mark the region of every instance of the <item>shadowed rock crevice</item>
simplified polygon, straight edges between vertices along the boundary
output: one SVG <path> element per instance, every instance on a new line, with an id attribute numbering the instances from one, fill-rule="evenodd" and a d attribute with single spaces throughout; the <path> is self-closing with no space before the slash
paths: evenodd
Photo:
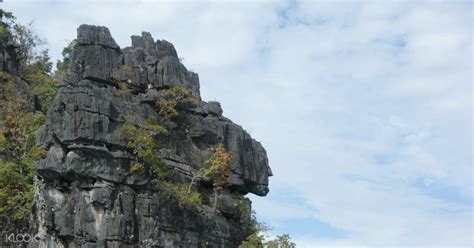
<path id="1" fill-rule="evenodd" d="M 188 70 L 181 62 L 173 45 L 165 40 L 154 40 L 150 33 L 144 32 L 139 36 L 132 36 L 132 46 L 120 49 L 107 28 L 82 24 L 78 29 L 77 44 L 73 52 L 70 65 L 47 114 L 46 123 L 37 131 L 37 144 L 48 149 L 47 157 L 37 162 L 36 224 L 40 240 L 30 246 L 57 247 L 237 247 L 247 234 L 243 227 L 239 205 L 243 204 L 249 207 L 251 203 L 244 197 L 248 193 L 264 196 L 268 193 L 268 178 L 271 174 L 265 149 L 241 127 L 223 116 L 223 110 L 218 102 L 201 101 L 198 75 Z M 232 154 L 230 184 L 219 196 L 219 202 L 216 212 L 210 207 L 213 194 L 210 183 L 198 179 L 192 188 L 203 195 L 203 204 L 193 207 L 185 207 L 172 195 L 161 188 L 162 182 L 151 176 L 149 168 L 141 172 L 132 172 L 132 164 L 136 159 L 119 133 L 120 128 L 133 115 L 133 123 L 140 123 L 150 117 L 160 122 L 165 121 L 154 104 L 163 90 L 178 86 L 189 90 L 198 103 L 180 110 L 179 116 L 169 123 L 167 134 L 157 135 L 157 152 L 171 171 L 171 181 L 177 183 L 189 183 L 196 172 L 206 166 L 204 162 L 209 156 L 207 149 L 222 145 Z"/>

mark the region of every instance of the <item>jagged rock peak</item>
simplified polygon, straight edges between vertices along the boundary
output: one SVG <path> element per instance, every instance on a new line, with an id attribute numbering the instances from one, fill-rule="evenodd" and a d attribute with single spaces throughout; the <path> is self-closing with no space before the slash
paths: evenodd
<path id="1" fill-rule="evenodd" d="M 111 35 L 109 30 L 107 27 L 82 24 L 84 25 L 80 25 L 77 31 L 77 43 L 81 45 L 99 45 L 109 47 L 115 49 L 120 49 L 120 48 Z"/>
<path id="2" fill-rule="evenodd" d="M 165 40 L 157 40 L 155 44 L 155 42 L 152 36 L 149 32 L 142 32 L 141 36 L 136 35 L 132 35 L 131 37 L 132 43 L 132 47 L 134 48 L 138 48 L 147 49 L 147 52 L 151 53 L 155 52 L 155 55 L 159 57 L 158 53 L 161 53 L 161 57 L 168 56 L 178 57 L 177 53 L 173 45 L 169 42 Z"/>
<path id="3" fill-rule="evenodd" d="M 197 74 L 188 70 L 181 62 L 173 45 L 165 40 L 154 42 L 149 32 L 143 32 L 141 36 L 132 36 L 132 46 L 121 49 L 117 44 L 106 27 L 87 25 L 81 25 L 78 29 L 77 48 L 72 57 L 71 67 L 67 74 L 66 83 L 71 83 L 86 79 L 89 80 L 113 85 L 117 85 L 117 78 L 114 79 L 114 73 L 126 67 L 133 70 L 127 78 L 129 85 L 139 91 L 144 91 L 147 89 L 160 89 L 175 86 L 181 86 L 190 89 L 196 98 L 201 99 L 199 88 L 199 78 Z"/>

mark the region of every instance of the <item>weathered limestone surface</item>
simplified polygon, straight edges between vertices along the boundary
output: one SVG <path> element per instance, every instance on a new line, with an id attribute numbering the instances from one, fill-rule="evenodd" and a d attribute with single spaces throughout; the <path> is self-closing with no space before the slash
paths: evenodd
<path id="1" fill-rule="evenodd" d="M 225 118 L 219 102 L 201 102 L 198 75 L 187 70 L 181 62 L 172 44 L 163 40 L 154 41 L 149 33 L 143 32 L 141 36 L 132 36 L 132 46 L 120 49 L 107 28 L 82 24 L 78 29 L 77 43 L 66 75 L 47 114 L 46 124 L 37 132 L 37 145 L 48 148 L 47 156 L 37 163 L 37 190 L 35 212 L 39 242 L 32 242 L 30 246 L 55 247 L 236 247 L 245 237 L 237 204 L 250 204 L 243 195 L 250 193 L 262 196 L 268 194 L 268 178 L 271 174 L 265 149 L 240 126 Z M 152 179 L 149 173 L 131 173 L 130 169 L 133 158 L 119 134 L 119 129 L 127 116 L 133 116 L 138 123 L 151 116 L 161 119 L 153 102 L 160 91 L 173 86 L 180 86 L 190 89 L 195 98 L 199 99 L 199 105 L 185 110 L 184 119 L 175 123 L 169 130 L 169 134 L 158 137 L 159 147 L 157 151 L 172 170 L 172 180 L 179 182 L 190 182 L 193 172 L 203 167 L 207 149 L 222 144 L 232 153 L 231 172 L 232 185 L 221 194 L 218 211 L 211 211 L 212 187 L 207 183 L 198 181 L 193 187 L 204 195 L 204 205 L 191 209 L 180 206 L 176 199 L 149 186 Z M 133 68 L 133 73 L 123 80 L 132 88 L 132 94 L 119 94 L 115 71 L 125 67 Z"/>
<path id="2" fill-rule="evenodd" d="M 15 51 L 13 46 L 7 46 L 3 48 L 0 48 L 0 71 L 6 72 L 14 76 L 18 76 L 18 71 L 19 65 L 18 61 L 16 57 Z"/>

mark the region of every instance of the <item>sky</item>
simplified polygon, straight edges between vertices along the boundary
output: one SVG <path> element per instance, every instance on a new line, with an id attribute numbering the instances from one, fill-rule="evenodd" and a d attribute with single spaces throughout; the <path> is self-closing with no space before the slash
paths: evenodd
<path id="1" fill-rule="evenodd" d="M 131 45 L 130 35 L 148 31 L 157 39 L 166 39 L 174 44 L 186 67 L 199 74 L 203 99 L 220 101 L 225 115 L 243 127 L 266 148 L 274 176 L 270 180 L 270 192 L 267 197 L 251 196 L 258 219 L 273 227 L 272 234 L 288 233 L 299 247 L 473 247 L 473 197 L 472 140 L 473 4 L 469 1 L 215 1 L 208 2 L 178 1 L 38 1 L 4 0 L 1 7 L 14 13 L 23 24 L 33 20 L 38 35 L 47 38 L 52 59 L 59 59 L 62 48 L 75 37 L 77 27 L 83 23 L 107 26 L 121 48 Z"/>

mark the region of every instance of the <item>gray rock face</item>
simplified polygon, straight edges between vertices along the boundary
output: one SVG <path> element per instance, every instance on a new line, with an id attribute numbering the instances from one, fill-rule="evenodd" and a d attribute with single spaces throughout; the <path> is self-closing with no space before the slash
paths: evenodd
<path id="1" fill-rule="evenodd" d="M 172 44 L 164 40 L 155 42 L 149 32 L 142 32 L 142 36 L 132 36 L 132 46 L 123 49 L 123 54 L 124 64 L 134 69 L 135 73 L 131 80 L 139 87 L 144 88 L 153 88 L 160 89 L 173 86 L 182 86 L 191 89 L 194 96 L 200 100 L 199 85 L 199 79 L 196 73 L 188 71 L 178 58 L 177 53 Z"/>
<path id="2" fill-rule="evenodd" d="M 18 71 L 19 65 L 18 61 L 16 57 L 15 51 L 13 46 L 5 46 L 7 47 L 0 48 L 0 71 L 8 72 L 9 73 L 14 76 L 18 76 Z"/>
<path id="3" fill-rule="evenodd" d="M 30 246 L 57 247 L 237 247 L 247 235 L 241 223 L 242 216 L 237 206 L 243 204 L 249 207 L 250 203 L 244 196 L 247 192 L 262 196 L 268 194 L 268 178 L 271 174 L 265 149 L 240 126 L 223 117 L 220 103 L 200 101 L 198 74 L 189 71 L 182 65 L 172 44 L 166 41 L 154 41 L 149 33 L 143 32 L 141 36 L 132 36 L 132 46 L 120 50 L 107 28 L 82 24 L 78 29 L 77 46 L 73 54 L 69 69 L 48 111 L 46 123 L 37 133 L 37 145 L 48 148 L 46 157 L 37 162 L 37 176 L 36 214 L 39 242 L 33 242 Z M 153 103 L 160 91 L 173 86 L 181 86 L 191 90 L 193 96 L 199 100 L 198 105 L 181 110 L 178 118 L 169 126 L 167 135 L 157 135 L 158 147 L 157 152 L 172 171 L 171 181 L 189 183 L 197 170 L 204 167 L 208 149 L 222 144 L 232 155 L 230 180 L 232 184 L 220 194 L 217 212 L 211 209 L 212 187 L 209 182 L 198 179 L 192 187 L 203 195 L 203 204 L 194 208 L 185 207 L 159 187 L 153 187 L 151 182 L 162 184 L 152 177 L 148 169 L 139 173 L 131 173 L 131 167 L 134 157 L 119 134 L 120 127 L 133 116 L 132 122 L 141 122 L 150 116 L 161 122 L 158 108 Z M 129 85 L 131 93 L 122 95 L 118 88 L 119 80 Z M 125 76 L 116 72 L 125 68 L 127 72 Z"/>
<path id="4" fill-rule="evenodd" d="M 87 46 L 94 45 L 98 45 L 117 50 L 121 49 L 120 48 L 112 37 L 108 29 L 106 28 L 99 28 L 92 25 L 88 25 L 84 24 L 79 27 L 78 32 L 77 40 L 76 40 L 79 45 Z"/>

